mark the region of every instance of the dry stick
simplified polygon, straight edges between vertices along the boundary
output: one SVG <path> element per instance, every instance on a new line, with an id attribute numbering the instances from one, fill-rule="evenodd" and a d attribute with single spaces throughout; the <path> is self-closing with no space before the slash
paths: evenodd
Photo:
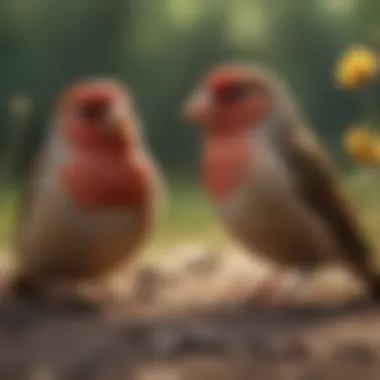
<path id="1" fill-rule="evenodd" d="M 25 139 L 27 135 L 26 131 L 27 121 L 30 111 L 30 105 L 26 103 L 26 98 L 24 101 L 24 109 L 17 110 L 16 106 L 10 105 L 10 120 L 9 125 L 10 125 L 8 137 L 8 142 L 4 156 L 0 165 L 0 187 L 1 191 L 0 198 L 0 202 L 4 202 L 6 189 L 9 183 L 12 179 L 14 168 L 21 151 L 24 145 Z"/>
<path id="2" fill-rule="evenodd" d="M 0 164 L 0 212 L 6 199 L 5 193 L 9 183 L 13 180 L 13 176 L 16 162 L 19 157 L 24 144 L 27 133 L 26 129 L 28 117 L 30 113 L 30 104 L 27 98 L 17 97 L 11 99 L 9 107 L 9 126 L 8 141 L 5 152 Z M 0 273 L 0 300 L 7 294 L 6 287 L 2 286 L 9 280 L 10 273 L 9 268 L 6 268 L 2 265 Z"/>

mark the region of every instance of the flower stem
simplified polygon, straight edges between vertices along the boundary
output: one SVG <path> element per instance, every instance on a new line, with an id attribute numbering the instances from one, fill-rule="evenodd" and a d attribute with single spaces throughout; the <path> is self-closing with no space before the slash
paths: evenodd
<path id="1" fill-rule="evenodd" d="M 362 111 L 364 115 L 363 115 L 370 128 L 375 132 L 379 132 L 379 121 L 380 121 L 378 112 L 375 100 L 369 86 L 365 86 L 359 93 L 362 106 Z"/>

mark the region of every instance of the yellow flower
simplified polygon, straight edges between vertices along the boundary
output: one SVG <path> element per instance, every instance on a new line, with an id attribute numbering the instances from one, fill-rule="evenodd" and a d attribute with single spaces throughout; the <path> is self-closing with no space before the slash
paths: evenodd
<path id="1" fill-rule="evenodd" d="M 356 47 L 353 47 L 346 52 L 339 61 L 336 68 L 336 77 L 338 82 L 343 88 L 352 89 L 360 88 L 371 80 L 377 73 L 379 68 L 377 55 L 370 48 L 363 46 Z"/>
<path id="2" fill-rule="evenodd" d="M 344 136 L 344 146 L 347 153 L 350 156 L 358 162 L 365 163 L 372 163 L 374 158 L 374 139 L 375 137 L 372 130 L 364 126 L 359 125 L 350 127 Z M 380 140 L 378 148 L 380 154 Z"/>

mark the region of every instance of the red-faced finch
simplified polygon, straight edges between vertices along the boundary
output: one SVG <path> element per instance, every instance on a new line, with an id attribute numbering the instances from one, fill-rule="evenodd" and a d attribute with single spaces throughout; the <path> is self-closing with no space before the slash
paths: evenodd
<path id="1" fill-rule="evenodd" d="M 218 215 L 233 237 L 252 252 L 258 252 L 284 268 L 295 269 L 299 275 L 311 274 L 315 268 L 335 260 L 341 260 L 360 278 L 365 282 L 374 298 L 380 295 L 380 280 L 371 263 L 372 251 L 354 214 L 344 196 L 333 164 L 318 140 L 308 128 L 284 84 L 272 74 L 259 67 L 239 65 L 226 65 L 211 70 L 201 81 L 194 93 L 185 105 L 184 113 L 189 120 L 200 125 L 203 133 L 203 182 Z"/>
<path id="2" fill-rule="evenodd" d="M 94 281 L 107 275 L 121 264 L 133 258 L 148 238 L 155 224 L 162 189 L 160 176 L 144 144 L 137 116 L 128 90 L 114 80 L 96 79 L 75 84 L 65 92 L 59 100 L 52 119 L 48 136 L 37 159 L 25 190 L 17 229 L 15 253 L 19 274 L 18 282 L 25 285 L 49 288 Z"/>

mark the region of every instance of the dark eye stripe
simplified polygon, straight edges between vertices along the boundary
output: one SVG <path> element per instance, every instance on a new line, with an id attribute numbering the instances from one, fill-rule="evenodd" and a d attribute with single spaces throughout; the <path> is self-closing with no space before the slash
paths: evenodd
<path id="1" fill-rule="evenodd" d="M 102 101 L 98 102 L 84 102 L 77 107 L 76 112 L 79 118 L 87 120 L 100 120 L 106 117 L 107 114 L 109 110 L 109 106 L 108 102 Z"/>
<path id="2" fill-rule="evenodd" d="M 234 84 L 236 85 L 231 85 L 218 92 L 217 97 L 218 101 L 223 102 L 237 101 L 237 100 L 245 98 L 248 95 L 253 92 L 253 87 L 249 84 Z"/>

